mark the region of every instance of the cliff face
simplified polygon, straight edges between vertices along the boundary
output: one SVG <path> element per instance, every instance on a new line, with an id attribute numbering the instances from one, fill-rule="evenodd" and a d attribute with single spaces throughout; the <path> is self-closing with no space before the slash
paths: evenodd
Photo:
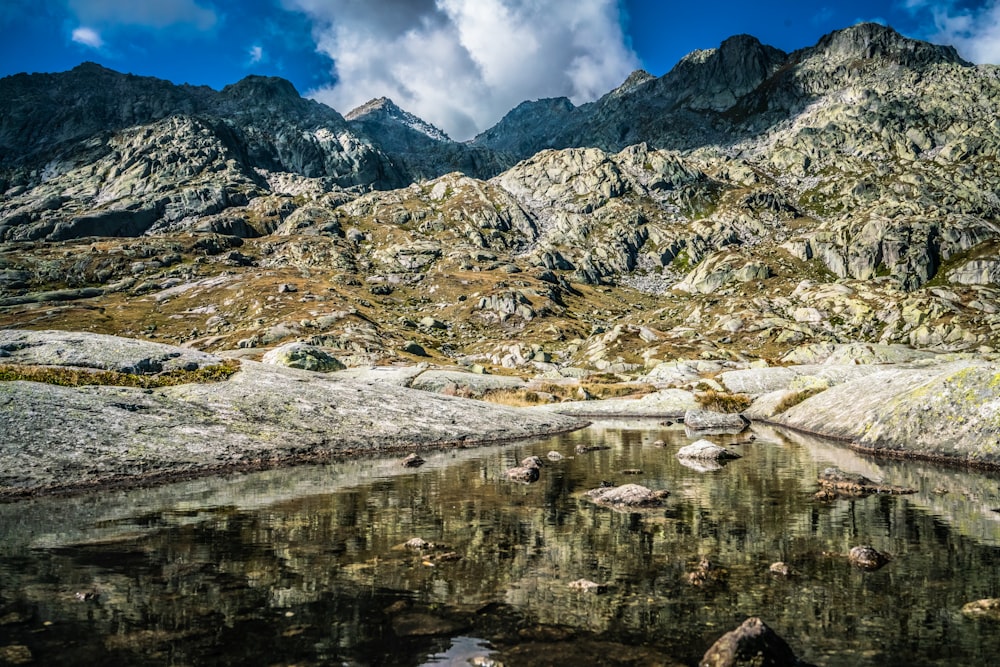
<path id="1" fill-rule="evenodd" d="M 526 364 L 532 355 L 512 342 L 555 345 L 564 362 L 642 364 L 684 350 L 700 353 L 709 341 L 761 355 L 803 343 L 860 340 L 966 350 L 993 347 L 1000 327 L 999 271 L 1000 79 L 996 66 L 971 66 L 949 48 L 907 39 L 882 26 L 863 24 L 827 35 L 814 46 L 787 55 L 748 36 L 733 37 L 715 49 L 692 53 L 661 78 L 638 71 L 605 97 L 579 108 L 563 98 L 524 102 L 472 142 L 459 143 L 386 99 L 374 100 L 344 116 L 299 96 L 287 81 L 252 76 L 219 92 L 115 73 L 89 64 L 60 75 L 20 75 L 0 81 L 0 191 L 0 324 L 30 322 L 32 307 L 68 290 L 102 290 L 102 304 L 187 284 L 203 285 L 184 294 L 213 303 L 205 317 L 169 296 L 148 305 L 165 314 L 157 331 L 210 346 L 268 344 L 311 334 L 361 354 L 381 354 L 412 339 L 429 349 Z M 276 276 L 311 284 L 310 297 L 229 295 L 225 271 L 255 282 Z M 336 318 L 306 303 L 320 296 L 335 301 Z M 127 326 L 106 311 L 108 333 L 125 333 Z M 67 244 L 70 257 L 28 240 Z M 427 316 L 444 326 L 417 326 Z"/>

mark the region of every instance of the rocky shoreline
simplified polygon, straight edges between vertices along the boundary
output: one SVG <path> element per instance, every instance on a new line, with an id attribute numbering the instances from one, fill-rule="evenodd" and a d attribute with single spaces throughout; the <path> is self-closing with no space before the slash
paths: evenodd
<path id="1" fill-rule="evenodd" d="M 983 468 L 1000 468 L 1000 366 L 974 356 L 944 355 L 938 357 L 866 345 L 867 355 L 835 347 L 799 351 L 797 358 L 811 363 L 736 368 L 709 362 L 669 362 L 629 381 L 656 390 L 640 397 L 556 402 L 521 409 L 463 397 L 498 389 L 539 397 L 538 381 L 419 367 L 360 368 L 324 373 L 287 367 L 313 361 L 294 355 L 268 355 L 269 363 L 226 358 L 186 348 L 88 333 L 0 330 L 0 365 L 6 374 L 0 385 L 0 500 L 47 493 L 160 483 L 180 478 L 344 458 L 488 444 L 556 434 L 583 427 L 587 418 L 651 418 L 685 420 L 691 433 L 710 433 L 712 425 L 741 431 L 750 420 L 845 442 L 852 449 L 879 456 L 918 459 Z M 190 374 L 195 379 L 165 386 L 92 384 L 63 386 L 16 375 L 40 368 L 44 374 L 60 369 L 144 379 Z M 234 370 L 209 382 L 198 379 L 227 364 Z M 703 369 L 692 377 L 689 366 Z"/>
<path id="2" fill-rule="evenodd" d="M 158 482 L 201 475 L 347 457 L 477 445 L 555 434 L 585 426 L 581 419 L 554 414 L 529 414 L 509 407 L 435 394 L 376 380 L 337 376 L 243 360 L 238 371 L 226 380 L 208 383 L 195 382 L 151 389 L 119 386 L 66 387 L 40 382 L 0 381 L 0 498 Z M 220 363 L 224 359 L 187 349 L 93 334 L 0 330 L 1 361 L 5 367 L 88 367 L 131 372 L 172 364 L 197 369 Z M 79 357 L 79 350 L 88 350 L 86 359 Z"/>

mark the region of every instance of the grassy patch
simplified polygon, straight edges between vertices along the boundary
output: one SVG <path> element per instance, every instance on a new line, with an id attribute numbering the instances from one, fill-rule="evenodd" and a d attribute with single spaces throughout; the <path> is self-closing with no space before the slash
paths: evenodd
<path id="1" fill-rule="evenodd" d="M 784 412 L 807 399 L 820 393 L 825 390 L 824 388 L 815 387 L 787 394 L 781 399 L 774 409 L 775 414 L 779 414 Z"/>
<path id="2" fill-rule="evenodd" d="M 537 405 L 542 403 L 542 399 L 537 392 L 523 389 L 493 389 L 487 391 L 482 395 L 481 400 L 502 405 L 517 407 L 524 407 Z"/>
<path id="3" fill-rule="evenodd" d="M 744 394 L 733 394 L 712 390 L 708 390 L 696 394 L 695 399 L 703 408 L 725 413 L 738 413 L 748 408 L 752 402 L 751 398 Z"/>
<path id="4" fill-rule="evenodd" d="M 193 371 L 176 370 L 150 375 L 145 375 L 102 370 L 93 370 L 62 367 L 38 366 L 0 365 L 0 381 L 31 381 L 67 387 L 91 386 L 95 385 L 132 387 L 145 389 L 193 383 L 208 383 L 224 381 L 236 373 L 240 365 L 238 360 L 224 360 L 221 364 L 203 367 Z"/>

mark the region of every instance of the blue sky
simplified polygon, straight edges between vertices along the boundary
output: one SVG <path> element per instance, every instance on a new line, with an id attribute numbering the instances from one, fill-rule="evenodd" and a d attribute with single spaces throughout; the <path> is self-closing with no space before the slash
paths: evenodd
<path id="1" fill-rule="evenodd" d="M 302 93 L 325 102 L 344 113 L 371 98 L 384 95 L 463 140 L 494 123 L 521 100 L 564 95 L 581 104 L 609 91 L 638 66 L 661 76 L 690 50 L 715 47 L 728 36 L 745 32 L 786 51 L 812 45 L 823 34 L 867 19 L 885 23 L 909 36 L 955 45 L 964 57 L 975 62 L 1000 63 L 1000 0 L 845 0 L 815 3 L 771 0 L 708 2 L 635 0 L 247 0 L 0 0 L 0 74 L 64 71 L 88 59 L 120 71 L 219 88 L 252 73 L 286 77 Z"/>

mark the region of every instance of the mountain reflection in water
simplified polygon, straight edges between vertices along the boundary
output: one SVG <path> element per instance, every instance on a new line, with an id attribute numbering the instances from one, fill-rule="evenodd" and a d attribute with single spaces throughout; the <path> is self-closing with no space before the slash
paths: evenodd
<path id="1" fill-rule="evenodd" d="M 606 423 L 556 438 L 514 445 L 423 454 L 428 463 L 416 470 L 400 467 L 397 459 L 357 461 L 204 479 L 153 488 L 0 504 L 0 664 L 32 659 L 33 664 L 230 664 L 465 665 L 694 664 L 716 639 L 751 615 L 761 616 L 804 660 L 819 665 L 989 665 L 1000 655 L 1000 621 L 963 617 L 964 603 L 1000 595 L 1000 498 L 996 476 L 909 462 L 875 462 L 835 445 L 758 427 L 756 442 L 730 445 L 744 457 L 706 473 L 681 465 L 673 452 L 691 441 L 680 427 L 641 421 Z M 817 472 L 831 465 L 920 491 L 915 495 L 815 501 Z M 635 483 L 671 492 L 663 507 L 638 513 L 616 512 L 587 502 L 583 493 L 604 483 Z M 850 567 L 845 554 L 861 543 L 892 555 L 888 565 L 872 573 Z M 540 481 L 526 486 L 503 480 L 503 472 L 530 454 L 544 459 Z M 708 558 L 718 574 L 693 584 L 687 575 Z M 601 594 L 574 590 L 567 584 L 582 578 L 607 586 Z M 767 570 L 775 560 L 789 564 L 793 575 L 779 578 Z M 414 536 L 435 544 L 421 551 L 402 546 Z M 605 445 L 609 448 L 577 454 L 577 446 Z M 567 457 L 554 463 L 545 457 L 551 449 Z"/>

